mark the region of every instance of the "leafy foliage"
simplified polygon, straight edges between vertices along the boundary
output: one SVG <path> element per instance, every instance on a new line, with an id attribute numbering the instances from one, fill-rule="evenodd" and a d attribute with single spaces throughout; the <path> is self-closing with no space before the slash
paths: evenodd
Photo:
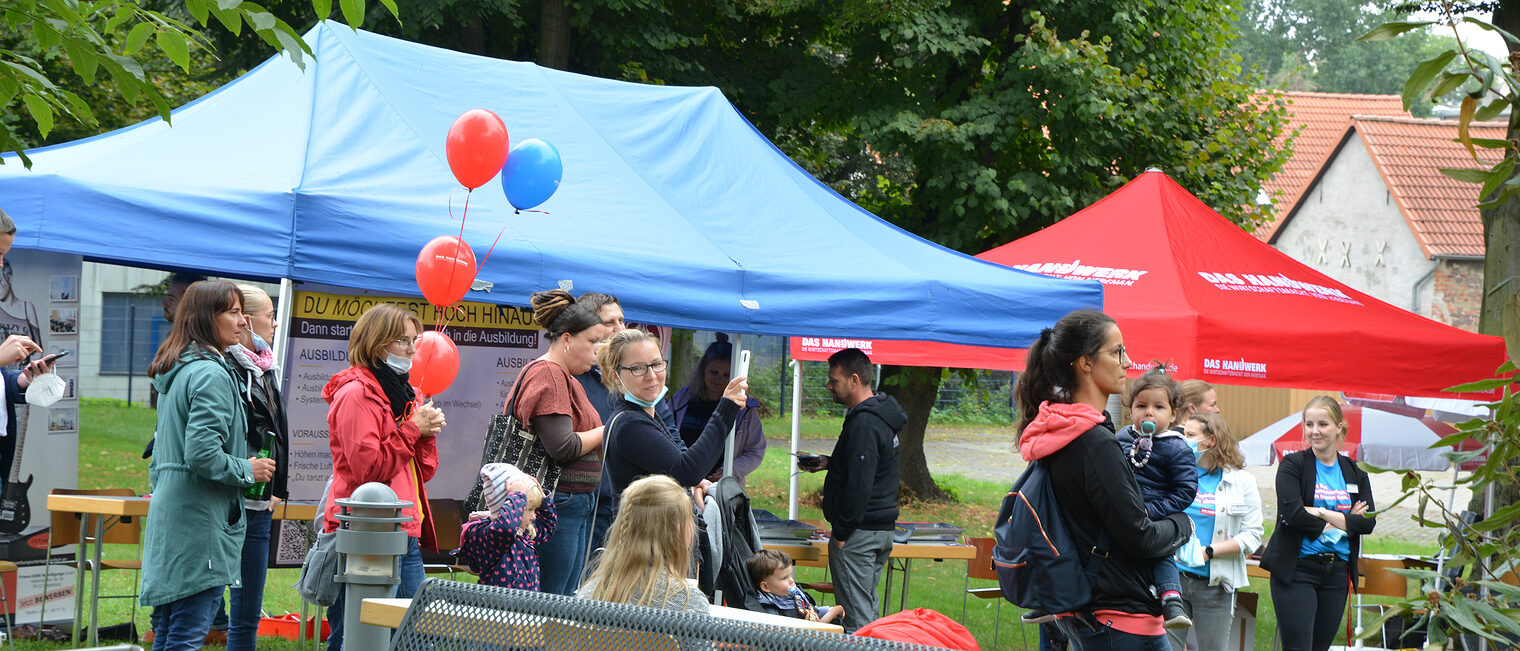
<path id="1" fill-rule="evenodd" d="M 1357 38 L 1382 22 L 1402 20 L 1416 7 L 1397 6 L 1385 7 L 1354 0 L 1246 0 L 1235 22 L 1242 34 L 1232 47 L 1246 66 L 1260 70 L 1272 86 L 1293 90 L 1373 94 L 1399 94 L 1410 69 L 1455 44 L 1451 37 L 1420 27 L 1399 41 L 1359 42 Z M 1428 100 L 1409 107 L 1418 115 L 1427 114 L 1432 104 Z"/>
<path id="2" fill-rule="evenodd" d="M 212 53 L 209 40 L 195 28 L 216 25 L 236 36 L 246 27 L 269 46 L 286 51 L 299 65 L 312 51 L 288 23 L 255 3 L 239 0 L 183 0 L 183 12 L 149 9 L 136 0 L 0 0 L 0 101 L 8 116 L 24 110 L 40 137 L 47 138 L 61 120 L 81 124 L 88 129 L 99 129 L 96 108 L 103 98 L 74 90 L 80 86 L 63 81 L 62 76 L 72 74 L 86 87 L 112 92 L 130 105 L 145 101 L 159 117 L 169 121 L 173 94 L 167 91 L 153 61 L 161 57 L 186 74 L 192 70 L 192 58 Z M 21 151 L 27 144 L 17 135 L 19 126 L 12 120 L 0 121 L 0 150 L 16 152 L 29 168 L 32 161 Z M 344 15 L 357 25 L 362 18 L 363 0 L 343 0 Z M 325 16 L 331 9 L 331 0 L 312 0 L 317 14 Z M 381 0 L 393 14 L 396 10 L 394 0 Z"/>
<path id="3" fill-rule="evenodd" d="M 1423 569 L 1394 570 L 1407 577 L 1425 582 L 1420 597 L 1394 606 L 1365 630 L 1372 635 L 1388 618 L 1419 614 L 1415 629 L 1424 626 L 1429 645 L 1446 646 L 1453 637 L 1465 634 L 1481 636 L 1509 649 L 1520 636 L 1520 588 L 1503 582 L 1508 573 L 1520 574 L 1513 551 L 1520 547 L 1520 504 L 1510 504 L 1475 522 L 1462 518 L 1461 507 L 1449 504 L 1442 498 L 1450 487 L 1413 471 L 1391 471 L 1362 463 L 1370 472 L 1402 473 L 1403 496 L 1382 510 L 1414 498 L 1418 505 L 1414 519 L 1422 526 L 1441 530 L 1441 546 L 1448 551 L 1442 572 Z M 1512 300 L 1504 320 L 1510 343 L 1510 359 L 1497 369 L 1494 378 L 1450 388 L 1451 392 L 1502 389 L 1502 397 L 1491 405 L 1492 419 L 1476 418 L 1461 424 L 1459 431 L 1438 441 L 1431 447 L 1451 446 L 1470 439 L 1482 446 L 1475 450 L 1443 453 L 1454 465 L 1478 461 L 1482 464 L 1455 483 L 1468 485 L 1476 495 L 1491 487 L 1520 484 L 1520 430 L 1520 376 L 1517 372 L 1515 342 L 1520 342 L 1520 302 Z"/>

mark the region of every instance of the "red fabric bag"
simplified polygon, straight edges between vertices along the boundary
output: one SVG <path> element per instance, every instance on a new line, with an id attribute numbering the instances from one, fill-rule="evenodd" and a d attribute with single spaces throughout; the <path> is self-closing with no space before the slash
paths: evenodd
<path id="1" fill-rule="evenodd" d="M 854 635 L 894 641 L 918 644 L 965 651 L 981 651 L 977 641 L 965 626 L 934 610 L 921 608 L 899 612 L 876 620 L 857 630 Z"/>

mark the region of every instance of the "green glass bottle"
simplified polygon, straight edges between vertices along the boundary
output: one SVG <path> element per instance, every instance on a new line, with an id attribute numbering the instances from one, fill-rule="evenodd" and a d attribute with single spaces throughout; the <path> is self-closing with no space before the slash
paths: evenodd
<path id="1" fill-rule="evenodd" d="M 243 491 L 244 497 L 252 500 L 259 500 L 268 499 L 265 495 L 265 491 L 267 484 L 266 482 L 258 482 Z M 270 457 L 270 450 L 266 447 L 257 454 L 256 458 L 262 459 Z"/>

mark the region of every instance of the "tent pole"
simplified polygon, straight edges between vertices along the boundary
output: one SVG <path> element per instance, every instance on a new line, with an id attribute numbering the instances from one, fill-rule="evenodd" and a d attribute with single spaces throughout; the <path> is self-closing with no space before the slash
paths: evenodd
<path id="1" fill-rule="evenodd" d="M 793 371 L 791 430 L 791 454 L 788 461 L 789 477 L 788 520 L 796 520 L 798 516 L 799 474 L 798 461 L 796 455 L 799 451 L 800 439 L 800 411 L 802 396 L 802 361 L 794 358 L 790 361 Z"/>
<path id="2" fill-rule="evenodd" d="M 289 369 L 286 357 L 289 339 L 289 326 L 292 314 L 293 292 L 293 281 L 289 278 L 281 278 L 276 318 L 277 328 L 274 342 L 270 342 L 273 347 L 274 356 L 281 369 Z M 277 387 L 282 388 L 283 375 L 277 374 L 275 381 Z"/>
<path id="3" fill-rule="evenodd" d="M 726 439 L 723 469 L 723 476 L 727 477 L 733 475 L 733 467 L 735 455 L 735 434 L 739 424 L 737 418 Z M 731 353 L 731 371 L 738 371 L 741 348 L 742 335 L 735 333 Z"/>

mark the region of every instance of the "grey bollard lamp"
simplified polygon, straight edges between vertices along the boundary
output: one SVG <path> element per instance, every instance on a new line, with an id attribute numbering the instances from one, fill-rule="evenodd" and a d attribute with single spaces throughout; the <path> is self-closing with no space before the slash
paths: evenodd
<path id="1" fill-rule="evenodd" d="M 336 536 L 336 549 L 343 556 L 337 580 L 345 584 L 344 622 L 344 649 L 387 649 L 390 641 L 390 631 L 384 627 L 364 624 L 360 620 L 363 600 L 367 598 L 385 598 L 393 596 L 396 585 L 400 583 L 399 561 L 407 550 L 408 536 L 401 526 L 413 519 L 402 514 L 402 510 L 412 506 L 412 502 L 400 500 L 391 488 L 382 483 L 370 482 L 357 487 L 348 498 L 337 499 L 339 527 Z"/>

